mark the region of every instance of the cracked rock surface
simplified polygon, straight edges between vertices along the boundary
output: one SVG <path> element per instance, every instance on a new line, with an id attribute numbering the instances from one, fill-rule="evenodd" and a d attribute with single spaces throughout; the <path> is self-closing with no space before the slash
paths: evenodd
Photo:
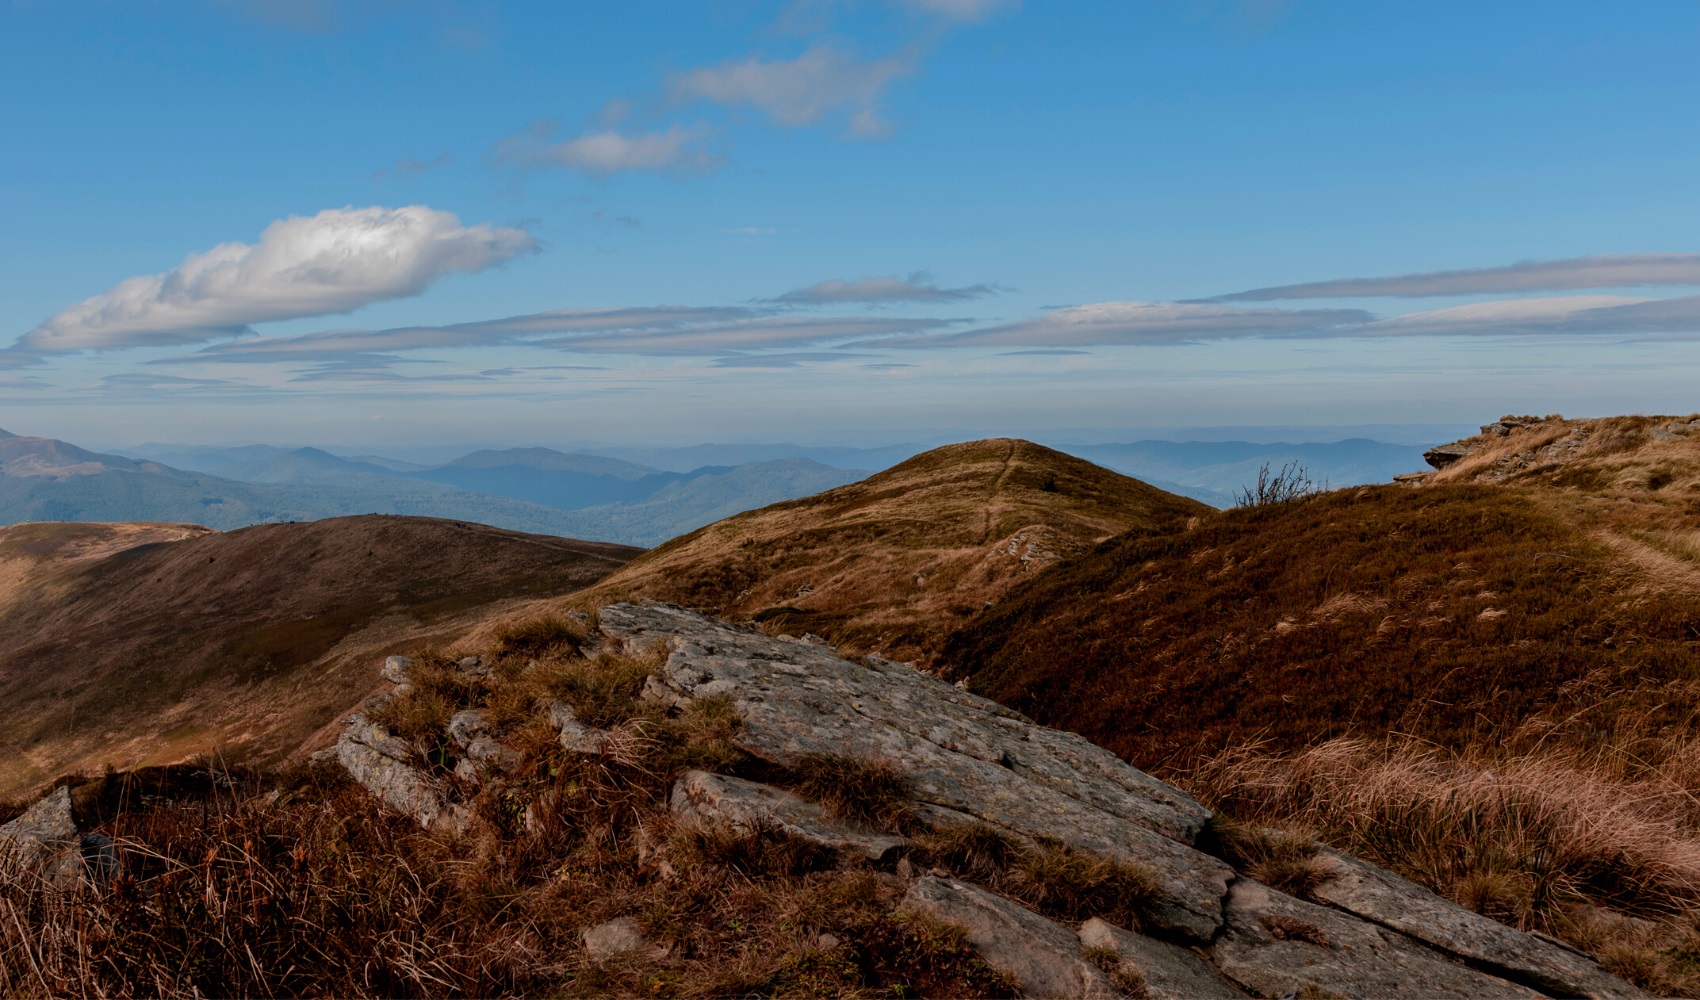
<path id="1" fill-rule="evenodd" d="M 1075 848 L 1136 862 L 1151 870 L 1159 882 L 1160 899 L 1150 916 L 1155 925 L 1195 940 L 1209 940 L 1221 925 L 1221 902 L 1233 873 L 1229 865 L 1190 846 L 1210 813 L 1183 792 L 1142 773 L 1080 737 L 1041 727 L 1005 708 L 912 669 L 886 662 L 871 667 L 844 660 L 828 649 L 767 637 L 675 607 L 620 604 L 601 609 L 602 629 L 637 646 L 660 640 L 673 649 L 653 684 L 676 704 L 711 695 L 729 696 L 743 719 L 735 741 L 749 754 L 781 764 L 794 764 L 809 753 L 888 757 L 908 775 L 917 799 L 1028 837 L 1048 836 Z"/>
<path id="2" fill-rule="evenodd" d="M 634 652 L 664 642 L 667 660 L 646 684 L 644 696 L 672 707 L 710 696 L 728 697 L 742 719 L 734 741 L 751 756 L 787 767 L 817 753 L 888 758 L 908 775 L 921 821 L 936 827 L 976 821 L 1024 838 L 1053 838 L 1075 849 L 1126 860 L 1154 873 L 1158 895 L 1139 932 L 1090 919 L 1075 932 L 981 887 L 926 875 L 912 882 L 908 905 L 961 926 L 989 963 L 1015 976 L 1030 995 L 1119 995 L 1113 981 L 1087 957 L 1087 949 L 1139 974 L 1150 997 L 1259 995 L 1493 997 L 1581 996 L 1606 1000 L 1648 996 L 1606 972 L 1586 955 L 1477 915 L 1391 873 L 1334 850 L 1322 851 L 1330 876 L 1303 901 L 1251 880 L 1194 845 L 1211 813 L 1185 793 L 1139 771 L 1076 735 L 1043 728 L 1009 710 L 891 660 L 852 662 L 823 647 L 769 637 L 673 606 L 620 604 L 601 609 L 601 628 Z M 751 782 L 697 771 L 673 793 L 756 812 L 795 797 Z"/>
<path id="3" fill-rule="evenodd" d="M 906 845 L 904 838 L 865 830 L 827 818 L 821 807 L 778 788 L 735 777 L 690 770 L 679 778 L 671 791 L 670 808 L 675 815 L 707 823 L 725 823 L 744 832 L 772 828 L 825 848 L 881 862 Z"/>

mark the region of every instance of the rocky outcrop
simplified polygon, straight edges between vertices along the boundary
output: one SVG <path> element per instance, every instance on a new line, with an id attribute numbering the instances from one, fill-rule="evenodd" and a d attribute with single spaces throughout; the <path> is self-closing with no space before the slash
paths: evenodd
<path id="1" fill-rule="evenodd" d="M 838 852 L 859 856 L 876 862 L 888 859 L 907 843 L 903 838 L 865 830 L 827 818 L 821 807 L 778 788 L 735 777 L 692 770 L 681 776 L 672 787 L 669 807 L 676 816 L 706 824 L 724 824 L 747 833 L 769 828 Z"/>
<path id="2" fill-rule="evenodd" d="M 1423 460 L 1436 469 L 1444 469 L 1478 450 L 1476 447 L 1461 441 L 1439 445 L 1429 449 L 1423 453 Z"/>
<path id="3" fill-rule="evenodd" d="M 730 698 L 743 720 L 734 739 L 746 753 L 787 766 L 815 753 L 888 758 L 909 777 L 916 798 L 1025 837 L 1050 837 L 1079 850 L 1120 858 L 1150 870 L 1159 888 L 1149 920 L 1168 931 L 1195 940 L 1209 940 L 1221 926 L 1221 901 L 1234 872 L 1227 864 L 1190 846 L 1210 814 L 1190 796 L 1135 769 L 1078 736 L 1041 727 L 1007 709 L 907 667 L 856 664 L 819 647 L 785 642 L 670 606 L 618 604 L 601 610 L 602 629 L 638 647 L 664 640 L 673 648 L 647 693 L 676 704 L 715 695 Z"/>
<path id="4" fill-rule="evenodd" d="M 1599 968 L 1590 958 L 1545 939 L 1526 934 L 1468 910 L 1394 874 L 1326 847 L 1317 857 L 1331 877 L 1311 892 L 1316 900 L 1396 930 L 1505 977 L 1528 984 L 1553 995 L 1595 998 L 1599 1000 L 1645 996 Z"/>
<path id="5" fill-rule="evenodd" d="M 1026 997 L 1120 997 L 1125 995 L 1104 972 L 1084 957 L 1075 934 L 1059 924 L 978 887 L 953 880 L 927 876 L 913 882 L 905 899 L 905 905 L 936 919 L 960 926 L 967 932 L 967 940 L 991 967 L 1014 978 Z"/>
<path id="6" fill-rule="evenodd" d="M 20 815 L 0 827 L 0 862 L 7 870 L 32 872 L 55 882 L 75 881 L 85 877 L 98 879 L 109 878 L 118 872 L 118 859 L 113 841 L 101 834 L 82 833 L 75 823 L 70 786 L 61 785 L 33 804 Z"/>
<path id="7" fill-rule="evenodd" d="M 417 751 L 411 744 L 357 712 L 350 717 L 334 749 L 336 759 L 352 777 L 388 805 L 413 818 L 424 828 L 456 829 L 464 825 L 466 814 L 465 808 L 451 802 L 445 784 L 420 766 Z"/>
<path id="8" fill-rule="evenodd" d="M 1020 715 L 906 666 L 877 658 L 854 663 L 825 648 L 769 637 L 671 606 L 621 604 L 601 609 L 602 629 L 634 652 L 665 642 L 669 655 L 644 688 L 647 697 L 678 708 L 704 697 L 728 698 L 742 719 L 734 740 L 751 757 L 788 767 L 815 753 L 888 759 L 909 777 L 918 821 L 938 827 L 980 822 L 1022 840 L 1046 839 L 1141 867 L 1151 874 L 1156 891 L 1139 932 L 1090 919 L 1078 934 L 980 886 L 935 875 L 913 879 L 907 904 L 963 928 L 987 962 L 1015 977 L 1030 995 L 1115 995 L 1117 984 L 1091 960 L 1112 955 L 1125 983 L 1138 979 L 1150 997 L 1292 996 L 1644 997 L 1638 990 L 1605 972 L 1590 957 L 1474 914 L 1381 869 L 1332 850 L 1320 854 L 1329 876 L 1307 902 L 1252 881 L 1196 846 L 1209 812 L 1181 791 L 1146 775 L 1077 736 L 1040 727 Z M 790 822 L 818 842 L 845 835 L 843 829 L 809 829 L 821 815 L 789 793 L 735 778 L 695 772 L 675 785 L 675 809 L 681 814 L 754 824 Z M 916 867 L 903 859 L 896 870 L 912 879 Z"/>
<path id="9" fill-rule="evenodd" d="M 1473 969 L 1406 936 L 1320 905 L 1305 902 L 1246 879 L 1237 881 L 1227 897 L 1225 932 L 1209 951 L 1218 970 L 1254 994 L 1269 997 L 1292 995 L 1388 997 L 1531 998 L 1542 994 Z"/>

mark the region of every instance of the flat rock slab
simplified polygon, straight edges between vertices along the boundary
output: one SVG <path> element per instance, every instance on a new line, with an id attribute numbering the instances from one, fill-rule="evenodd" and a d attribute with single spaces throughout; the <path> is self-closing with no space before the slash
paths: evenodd
<path id="1" fill-rule="evenodd" d="M 958 925 L 967 932 L 967 939 L 988 965 L 1016 979 L 1024 995 L 1032 997 L 1124 997 L 1105 973 L 1083 957 L 1079 940 L 1072 931 L 1013 902 L 969 884 L 928 876 L 913 882 L 905 899 L 905 905 L 943 922 Z"/>
<path id="2" fill-rule="evenodd" d="M 582 941 L 587 953 L 597 958 L 638 951 L 645 946 L 646 940 L 636 920 L 630 917 L 620 917 L 582 931 Z"/>
<path id="3" fill-rule="evenodd" d="M 1324 848 L 1317 856 L 1332 877 L 1311 892 L 1317 900 L 1386 926 L 1552 994 L 1602 1000 L 1640 1000 L 1651 996 L 1605 971 L 1597 963 L 1579 953 L 1472 912 L 1397 875 L 1336 850 Z"/>
<path id="4" fill-rule="evenodd" d="M 1465 966 L 1404 935 L 1323 906 L 1304 902 L 1243 878 L 1234 883 L 1226 903 L 1226 929 L 1210 950 L 1216 967 L 1231 980 L 1258 996 L 1279 997 L 1306 990 L 1344 997 L 1535 998 L 1544 994 Z"/>
<path id="5" fill-rule="evenodd" d="M 424 828 L 459 828 L 466 819 L 464 808 L 448 803 L 445 786 L 413 763 L 414 753 L 411 746 L 386 728 L 370 721 L 362 714 L 356 713 L 350 717 L 335 747 L 336 758 L 352 777 L 388 805 L 412 817 Z"/>
<path id="6" fill-rule="evenodd" d="M 672 704 L 720 694 L 732 699 L 743 720 L 735 740 L 745 752 L 783 765 L 815 753 L 888 758 L 909 776 L 917 799 L 1029 837 L 1048 836 L 1081 850 L 1134 862 L 1153 872 L 1160 897 L 1146 917 L 1157 927 L 1199 941 L 1209 941 L 1221 925 L 1221 902 L 1234 872 L 1225 863 L 1190 847 L 1210 813 L 1184 792 L 1146 775 L 1077 735 L 1044 728 L 996 704 L 890 660 L 858 665 L 819 647 L 772 638 L 672 606 L 619 604 L 600 609 L 602 630 L 638 647 L 664 640 L 672 651 L 646 689 L 646 695 Z"/>
<path id="7" fill-rule="evenodd" d="M 841 853 L 857 855 L 875 861 L 884 860 L 906 844 L 905 838 L 864 830 L 828 818 L 820 806 L 781 789 L 748 780 L 701 771 L 689 771 L 675 782 L 669 802 L 674 815 L 709 823 L 723 822 L 743 831 L 771 828 Z"/>
<path id="8" fill-rule="evenodd" d="M 1091 918 L 1082 925 L 1078 934 L 1082 947 L 1113 951 L 1126 966 L 1137 972 L 1145 983 L 1144 1000 L 1243 1000 L 1247 995 L 1226 981 L 1199 955 L 1188 949 L 1137 934 L 1097 918 Z"/>

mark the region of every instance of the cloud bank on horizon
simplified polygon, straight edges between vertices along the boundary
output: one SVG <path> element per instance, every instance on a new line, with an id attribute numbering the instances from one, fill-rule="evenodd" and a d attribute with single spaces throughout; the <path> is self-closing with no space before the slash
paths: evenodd
<path id="1" fill-rule="evenodd" d="M 149 364 L 228 363 L 258 364 L 355 359 L 355 371 L 379 371 L 409 351 L 506 346 L 613 356 L 738 356 L 750 367 L 749 352 L 844 346 L 858 351 L 915 349 L 1157 347 L 1225 340 L 1517 336 L 1670 336 L 1700 331 L 1700 294 L 1654 298 L 1617 295 L 1563 295 L 1498 299 L 1382 317 L 1360 308 L 1244 307 L 1233 302 L 1345 296 L 1336 289 L 1358 289 L 1361 297 L 1465 295 L 1473 291 L 1700 284 L 1700 253 L 1603 256 L 1378 278 L 1337 279 L 1188 301 L 1103 301 L 1059 308 L 994 324 L 940 316 L 785 315 L 787 308 L 958 304 L 997 293 L 992 283 L 943 288 L 925 272 L 825 280 L 747 305 L 677 305 L 568 308 L 471 322 L 378 329 L 339 329 L 289 336 L 254 336 L 253 324 L 342 313 L 388 299 L 417 295 L 451 271 L 475 272 L 540 249 L 522 230 L 462 225 L 453 214 L 421 206 L 332 210 L 274 222 L 254 245 L 229 243 L 190 257 L 174 271 L 128 279 L 110 291 L 68 307 L 19 339 L 12 351 L 36 355 L 215 342 L 193 354 L 153 359 Z"/>

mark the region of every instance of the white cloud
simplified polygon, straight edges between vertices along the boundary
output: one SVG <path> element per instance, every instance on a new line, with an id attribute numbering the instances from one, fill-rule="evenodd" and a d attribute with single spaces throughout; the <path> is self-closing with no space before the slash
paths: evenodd
<path id="1" fill-rule="evenodd" d="M 757 57 L 689 71 L 672 77 L 669 88 L 675 100 L 704 100 L 727 105 L 750 105 L 780 124 L 794 127 L 815 124 L 831 113 L 843 111 L 848 117 L 851 130 L 858 135 L 878 137 L 890 129 L 880 115 L 879 103 L 888 84 L 911 71 L 910 60 L 893 57 L 867 62 L 832 46 L 819 43 L 795 59 L 765 61 Z"/>
<path id="2" fill-rule="evenodd" d="M 1650 253 L 1646 254 L 1598 255 L 1547 261 L 1526 261 L 1504 266 L 1425 272 L 1374 278 L 1348 278 L 1262 288 L 1221 296 L 1213 301 L 1269 301 L 1287 299 L 1354 297 L 1409 297 L 1493 294 L 1643 286 L 1700 286 L 1700 253 Z"/>
<path id="3" fill-rule="evenodd" d="M 949 325 L 948 321 L 906 318 L 824 317 L 807 319 L 760 317 L 744 320 L 684 325 L 671 329 L 628 330 L 602 335 L 583 335 L 531 342 L 537 346 L 585 353 L 647 355 L 707 355 L 737 351 L 790 349 L 915 333 Z M 857 344 L 861 347 L 877 346 L 877 341 Z"/>
<path id="4" fill-rule="evenodd" d="M 895 275 L 872 276 L 851 280 L 828 280 L 788 292 L 772 300 L 780 303 L 800 305 L 843 303 L 921 302 L 954 302 L 991 295 L 997 291 L 991 285 L 979 284 L 955 288 L 940 288 L 926 272 L 916 272 L 906 278 Z"/>
<path id="5" fill-rule="evenodd" d="M 585 132 L 571 139 L 558 142 L 552 141 L 556 126 L 545 121 L 529 131 L 501 140 L 492 151 L 497 162 L 529 167 L 559 167 L 598 177 L 606 177 L 615 173 L 644 170 L 690 173 L 713 171 L 723 161 L 704 147 L 709 134 L 705 127 L 674 124 L 664 131 L 633 134 L 624 133 L 612 128 Z"/>
<path id="6" fill-rule="evenodd" d="M 294 216 L 269 224 L 256 244 L 227 243 L 188 257 L 180 266 L 166 273 L 127 279 L 109 291 L 66 308 L 18 340 L 19 347 L 29 351 L 57 352 L 189 343 L 248 332 L 249 324 L 349 312 L 369 303 L 418 295 L 440 278 L 454 271 L 475 272 L 538 249 L 538 243 L 523 230 L 482 225 L 464 227 L 454 214 L 421 206 L 332 209 L 310 217 Z"/>

